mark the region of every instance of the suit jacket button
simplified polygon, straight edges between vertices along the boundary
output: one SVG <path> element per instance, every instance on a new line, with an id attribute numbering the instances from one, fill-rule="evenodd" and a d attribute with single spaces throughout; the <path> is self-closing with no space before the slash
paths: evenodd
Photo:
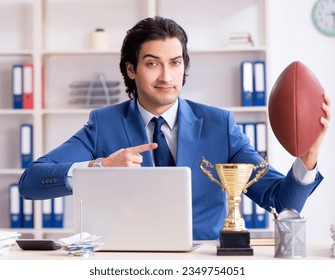
<path id="1" fill-rule="evenodd" d="M 50 179 L 46 179 L 45 181 L 48 185 L 50 183 Z"/>
<path id="2" fill-rule="evenodd" d="M 59 179 L 58 178 L 54 178 L 54 183 L 58 183 Z"/>
<path id="3" fill-rule="evenodd" d="M 42 181 L 42 184 L 44 184 L 46 183 L 45 179 L 42 179 L 41 183 Z"/>

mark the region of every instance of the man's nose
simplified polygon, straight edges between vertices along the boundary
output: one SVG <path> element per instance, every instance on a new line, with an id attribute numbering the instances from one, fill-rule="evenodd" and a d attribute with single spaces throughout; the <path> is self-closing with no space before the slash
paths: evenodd
<path id="1" fill-rule="evenodd" d="M 161 72 L 159 78 L 160 81 L 168 82 L 172 81 L 172 71 L 169 66 L 164 66 L 161 68 Z"/>

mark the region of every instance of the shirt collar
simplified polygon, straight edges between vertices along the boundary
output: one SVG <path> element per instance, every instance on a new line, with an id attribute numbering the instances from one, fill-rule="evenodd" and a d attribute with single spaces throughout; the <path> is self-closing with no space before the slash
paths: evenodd
<path id="1" fill-rule="evenodd" d="M 179 100 L 177 98 L 177 101 L 167 110 L 162 114 L 160 115 L 164 118 L 170 129 L 171 130 L 174 128 L 177 122 L 177 117 Z M 137 99 L 137 104 L 138 108 L 146 128 L 148 125 L 153 117 L 160 117 L 154 115 L 148 111 L 140 104 L 138 100 Z"/>

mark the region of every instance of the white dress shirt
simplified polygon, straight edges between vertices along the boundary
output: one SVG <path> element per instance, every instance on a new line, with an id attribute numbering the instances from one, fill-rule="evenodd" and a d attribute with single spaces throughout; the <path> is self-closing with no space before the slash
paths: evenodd
<path id="1" fill-rule="evenodd" d="M 164 134 L 168 146 L 170 150 L 175 162 L 176 162 L 177 140 L 178 124 L 177 120 L 178 106 L 178 99 L 173 106 L 166 111 L 162 115 L 158 116 L 154 115 L 141 106 L 141 104 L 137 101 L 138 108 L 142 117 L 143 121 L 145 125 L 146 132 L 150 143 L 154 142 L 153 141 L 154 125 L 151 121 L 153 117 L 160 117 L 160 116 L 164 118 L 166 122 L 162 125 L 161 129 Z M 151 149 L 152 157 L 153 158 L 153 152 Z"/>

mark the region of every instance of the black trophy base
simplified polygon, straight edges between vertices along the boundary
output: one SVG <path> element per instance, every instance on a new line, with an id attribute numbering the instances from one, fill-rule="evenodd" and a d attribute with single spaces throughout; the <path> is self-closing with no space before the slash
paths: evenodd
<path id="1" fill-rule="evenodd" d="M 224 256 L 230 256 L 253 255 L 253 249 L 250 245 L 250 233 L 247 231 L 234 232 L 232 231 L 225 231 L 221 230 L 220 233 L 220 246 L 217 247 L 217 255 Z"/>

